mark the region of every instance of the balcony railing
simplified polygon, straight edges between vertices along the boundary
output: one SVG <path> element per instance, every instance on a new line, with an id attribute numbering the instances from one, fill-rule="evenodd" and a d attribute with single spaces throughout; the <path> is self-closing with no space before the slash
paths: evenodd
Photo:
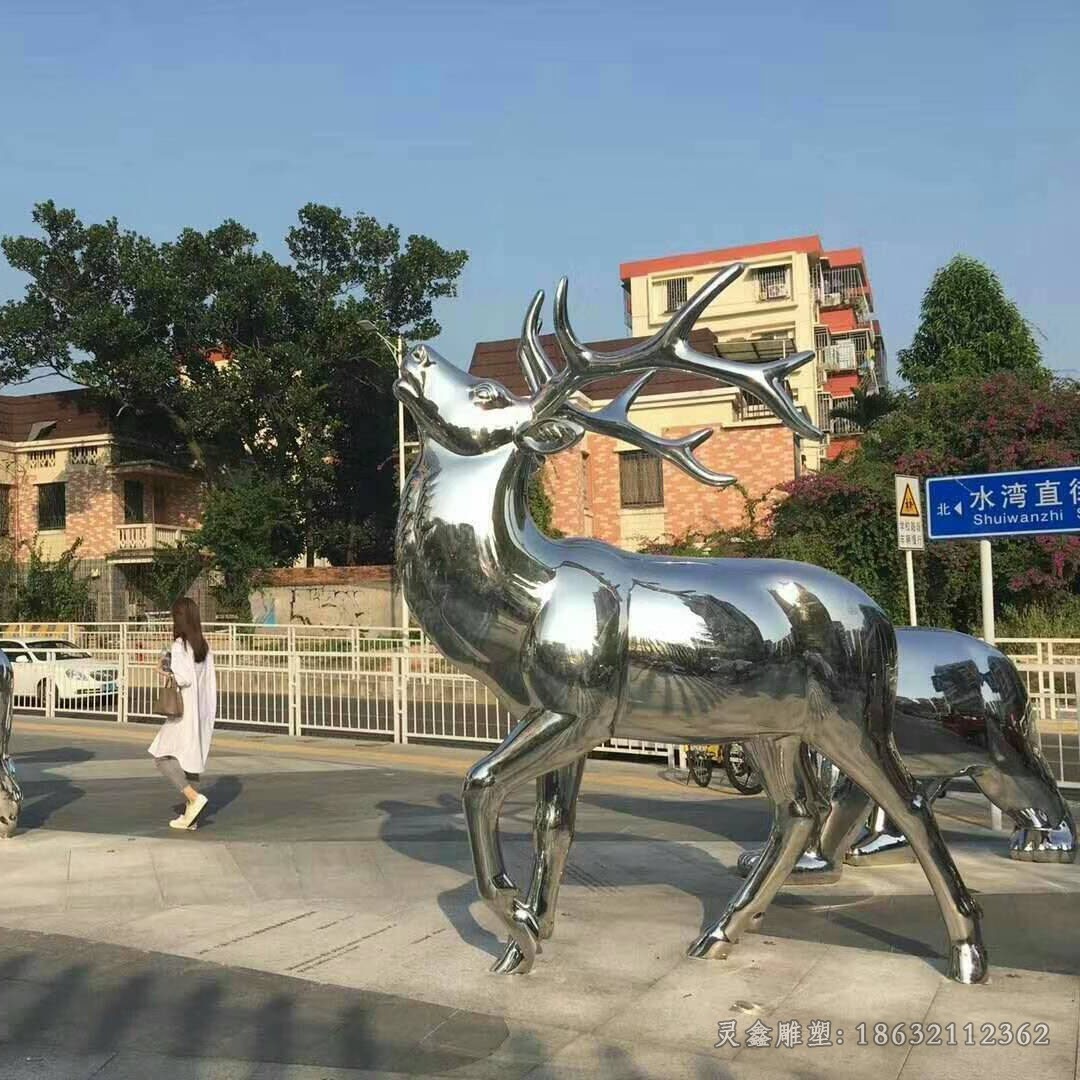
<path id="1" fill-rule="evenodd" d="M 194 530 L 183 526 L 154 523 L 123 524 L 117 527 L 117 551 L 145 551 L 176 545 Z"/>
<path id="2" fill-rule="evenodd" d="M 860 297 L 865 300 L 868 290 L 860 269 L 853 267 L 826 271 L 820 274 L 815 285 L 815 292 L 818 302 L 824 307 L 844 305 L 855 302 Z"/>
<path id="3" fill-rule="evenodd" d="M 842 341 L 821 347 L 817 350 L 819 359 L 823 365 L 827 373 L 837 372 L 854 371 L 858 369 L 860 361 L 859 353 L 866 350 L 858 350 L 852 341 Z"/>
<path id="4" fill-rule="evenodd" d="M 765 419 L 775 419 L 775 415 L 769 407 L 747 393 L 740 392 L 735 399 L 734 404 L 735 421 L 743 421 Z"/>
<path id="5" fill-rule="evenodd" d="M 848 435 L 863 434 L 863 429 L 854 421 L 846 417 L 839 416 L 835 417 L 830 417 L 829 428 L 830 433 L 834 435 Z"/>
<path id="6" fill-rule="evenodd" d="M 760 300 L 769 300 L 790 299 L 791 294 L 789 274 L 787 266 L 777 268 L 764 268 L 757 271 L 758 288 Z"/>

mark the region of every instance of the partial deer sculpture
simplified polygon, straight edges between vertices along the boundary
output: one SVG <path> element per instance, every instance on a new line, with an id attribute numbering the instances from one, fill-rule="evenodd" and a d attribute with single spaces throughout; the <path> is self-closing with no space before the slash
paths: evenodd
<path id="1" fill-rule="evenodd" d="M 900 755 L 932 804 L 952 779 L 969 778 L 1014 824 L 1009 856 L 1017 861 L 1071 863 L 1076 859 L 1076 827 L 1070 808 L 1059 791 L 1039 745 L 1024 680 L 1010 659 L 996 648 L 969 635 L 941 629 L 904 627 L 896 630 L 898 650 L 898 689 L 893 728 Z M 866 867 L 912 860 L 910 847 L 871 799 L 847 778 L 824 773 L 826 789 L 832 791 L 833 809 L 800 858 L 789 882 L 793 884 L 823 884 L 839 880 L 843 862 Z M 739 858 L 739 872 L 749 873 L 760 853 L 748 850 Z"/>
<path id="2" fill-rule="evenodd" d="M 938 901 L 950 941 L 949 975 L 967 984 L 985 979 L 987 966 L 977 910 L 943 842 L 930 809 L 896 754 L 891 737 L 897 643 L 891 622 L 858 587 L 818 567 L 776 560 L 679 559 L 632 554 L 590 539 L 551 540 L 536 529 L 528 513 L 527 484 L 541 458 L 570 447 L 589 429 L 638 446 L 713 486 L 730 485 L 736 477 L 711 471 L 692 455 L 711 432 L 667 439 L 639 429 L 627 417 L 633 401 L 655 371 L 676 369 L 708 376 L 755 395 L 802 437 L 822 438 L 790 398 L 784 379 L 814 356 L 809 351 L 759 365 L 698 353 L 686 341 L 699 315 L 743 270 L 739 264 L 717 273 L 654 337 L 621 351 L 600 354 L 579 343 L 567 320 L 565 278 L 555 294 L 555 334 L 566 365 L 557 370 L 538 341 L 542 292 L 528 308 L 518 354 L 532 394 L 519 398 L 495 380 L 474 377 L 422 345 L 404 357 L 394 391 L 414 415 L 424 445 L 402 495 L 396 556 L 409 606 L 426 632 L 450 660 L 498 693 L 517 723 L 501 745 L 467 772 L 463 800 L 479 891 L 511 939 L 494 971 L 525 973 L 532 967 L 539 941 L 552 933 L 559 884 L 573 832 L 574 810 L 586 754 L 613 735 L 677 743 L 750 741 L 772 800 L 776 821 L 761 858 L 720 917 L 689 949 L 692 957 L 723 957 L 744 932 L 755 929 L 830 805 L 813 771 L 806 745 L 829 757 L 883 806 L 910 841 Z M 523 896 L 507 873 L 498 835 L 499 810 L 511 789 L 537 781 L 536 856 L 531 886 Z M 596 413 L 574 402 L 574 393 L 596 380 L 632 373 L 639 377 Z"/>
<path id="3" fill-rule="evenodd" d="M 12 667 L 5 654 L 0 651 L 0 838 L 10 837 L 16 830 L 22 802 L 22 795 L 8 751 L 12 728 L 14 687 Z"/>

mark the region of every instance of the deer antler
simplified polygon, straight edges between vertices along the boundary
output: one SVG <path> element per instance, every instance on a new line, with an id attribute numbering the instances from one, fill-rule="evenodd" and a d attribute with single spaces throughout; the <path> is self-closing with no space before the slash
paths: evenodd
<path id="1" fill-rule="evenodd" d="M 770 408 L 786 425 L 805 437 L 816 440 L 825 437 L 799 410 L 784 387 L 784 379 L 815 356 L 811 350 L 764 363 L 752 363 L 701 353 L 689 347 L 688 334 L 705 308 L 745 270 L 743 264 L 734 264 L 717 274 L 685 304 L 659 332 L 646 341 L 626 349 L 603 353 L 588 348 L 579 341 L 570 326 L 567 310 L 567 279 L 560 280 L 555 299 L 555 335 L 567 365 L 560 371 L 549 375 L 550 363 L 535 337 L 539 324 L 536 316 L 543 294 L 534 299 L 523 336 L 534 363 L 532 374 L 525 366 L 530 383 L 537 382 L 532 406 L 537 417 L 561 412 L 571 394 L 598 379 L 637 371 L 678 370 L 700 374 L 749 392 Z"/>
<path id="2" fill-rule="evenodd" d="M 633 424 L 629 418 L 629 409 L 644 386 L 655 373 L 653 369 L 647 371 L 601 410 L 593 411 L 579 407 L 561 397 L 557 409 L 559 415 L 573 419 L 583 428 L 628 442 L 678 466 L 702 482 L 712 486 L 725 487 L 735 483 L 737 478 L 729 474 L 712 472 L 694 457 L 692 452 L 712 435 L 712 430 L 706 428 L 687 436 L 672 439 L 652 434 Z M 533 395 L 534 409 L 544 389 L 554 384 L 558 386 L 564 373 L 556 371 L 539 340 L 544 293 L 540 290 L 534 297 L 527 312 L 518 349 L 518 357 Z M 597 377 L 590 375 L 585 382 Z"/>

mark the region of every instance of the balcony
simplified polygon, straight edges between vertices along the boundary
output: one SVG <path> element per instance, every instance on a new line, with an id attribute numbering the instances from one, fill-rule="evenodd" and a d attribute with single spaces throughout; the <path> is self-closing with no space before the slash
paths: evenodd
<path id="1" fill-rule="evenodd" d="M 815 285 L 815 293 L 819 303 L 823 306 L 834 306 L 850 303 L 857 297 L 866 297 L 869 291 L 859 268 L 852 267 L 827 270 L 821 272 Z"/>
<path id="2" fill-rule="evenodd" d="M 756 420 L 775 420 L 776 416 L 769 407 L 750 394 L 740 391 L 734 401 L 734 415 L 736 422 L 742 422 Z"/>
<path id="3" fill-rule="evenodd" d="M 858 350 L 852 341 L 842 341 L 832 344 L 821 346 L 817 349 L 818 358 L 827 373 L 854 372 L 858 370 L 861 361 L 860 352 L 865 358 L 865 350 Z"/>
<path id="4" fill-rule="evenodd" d="M 119 555 L 150 552 L 164 547 L 176 546 L 195 530 L 183 526 L 154 523 L 121 524 L 116 530 L 116 550 Z"/>

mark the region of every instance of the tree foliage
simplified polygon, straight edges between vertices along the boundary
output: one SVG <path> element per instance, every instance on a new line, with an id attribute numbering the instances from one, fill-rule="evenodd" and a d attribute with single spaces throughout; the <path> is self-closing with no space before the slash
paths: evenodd
<path id="1" fill-rule="evenodd" d="M 249 598 L 254 577 L 260 570 L 292 563 L 301 550 L 302 536 L 296 525 L 297 514 L 289 487 L 277 481 L 256 476 L 243 476 L 211 490 L 204 511 L 202 525 L 190 541 L 206 553 L 220 578 L 212 587 L 220 602 L 227 612 L 245 621 L 250 617 Z"/>
<path id="2" fill-rule="evenodd" d="M 31 620 L 93 620 L 90 581 L 80 571 L 81 561 L 77 554 L 81 541 L 77 540 L 55 560 L 46 559 L 37 545 L 29 545 L 29 558 L 25 567 L 14 567 L 21 580 L 11 594 L 13 599 L 11 617 L 14 621 Z"/>
<path id="3" fill-rule="evenodd" d="M 920 322 L 910 347 L 900 350 L 897 357 L 899 374 L 914 387 L 961 378 L 979 380 L 1000 372 L 1026 373 L 1036 378 L 1046 376 L 1039 348 L 1031 329 L 1013 301 L 1006 296 L 998 278 L 989 268 L 974 258 L 958 255 L 936 273 L 922 300 Z"/>
<path id="4" fill-rule="evenodd" d="M 782 485 L 783 496 L 768 513 L 762 533 L 747 527 L 688 537 L 653 546 L 653 550 L 714 556 L 760 555 L 809 562 L 832 570 L 861 586 L 901 625 L 908 618 L 904 561 L 896 546 L 894 474 L 923 476 L 1045 468 L 1073 464 L 1080 458 L 1080 383 L 1062 380 L 1039 384 L 1011 373 L 976 382 L 966 378 L 921 388 L 867 434 L 858 452 L 825 466 L 822 471 Z M 1023 624 L 1023 613 L 1035 606 L 1047 626 L 1067 619 L 1077 610 L 1080 591 L 1080 536 L 1048 536 L 994 541 L 995 592 L 999 604 L 1016 625 Z M 972 632 L 979 624 L 978 554 L 976 544 L 935 541 L 914 558 L 919 622 Z"/>
<path id="5" fill-rule="evenodd" d="M 153 609 L 159 611 L 169 610 L 177 599 L 185 596 L 204 569 L 207 561 L 197 541 L 189 537 L 175 545 L 169 545 L 156 549 L 153 558 L 140 582 L 141 588 L 149 600 Z"/>
<path id="6" fill-rule="evenodd" d="M 377 335 L 362 326 L 365 320 L 415 341 L 430 338 L 441 329 L 433 313 L 435 300 L 454 296 L 467 252 L 445 249 L 427 236 L 407 236 L 365 214 L 349 215 L 337 208 L 308 203 L 285 238 L 290 257 L 286 263 L 259 249 L 257 235 L 233 220 L 205 232 L 186 228 L 175 240 L 160 243 L 121 227 L 115 218 L 87 226 L 73 211 L 45 201 L 33 209 L 38 235 L 5 237 L 0 245 L 10 264 L 30 277 L 23 297 L 0 307 L 0 381 L 13 381 L 42 366 L 92 388 L 149 428 L 162 412 L 213 485 L 227 485 L 235 472 L 272 480 L 283 488 L 283 505 L 312 555 L 324 547 L 343 559 L 389 555 L 396 492 L 393 469 L 379 468 L 393 453 L 395 439 L 394 362 Z"/>

